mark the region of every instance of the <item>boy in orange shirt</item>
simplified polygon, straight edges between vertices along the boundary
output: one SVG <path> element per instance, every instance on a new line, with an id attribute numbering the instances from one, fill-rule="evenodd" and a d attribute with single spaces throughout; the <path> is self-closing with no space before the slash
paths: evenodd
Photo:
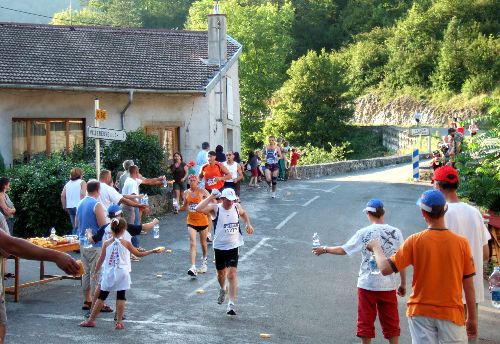
<path id="1" fill-rule="evenodd" d="M 477 321 L 475 303 L 475 294 L 472 276 L 475 272 L 471 250 L 466 239 L 448 230 L 445 226 L 444 215 L 447 209 L 446 201 L 444 195 L 439 190 L 428 190 L 422 194 L 417 203 L 421 209 L 421 213 L 428 225 L 426 229 L 407 238 L 396 254 L 390 258 L 386 258 L 379 243 L 373 240 L 368 243 L 367 248 L 374 252 L 378 266 L 383 275 L 388 275 L 413 265 L 414 271 L 412 286 L 413 291 L 408 301 L 407 315 L 413 343 L 467 343 L 468 339 L 476 337 L 477 331 Z M 464 307 L 462 301 L 462 287 L 464 291 L 468 310 L 468 316 L 465 322 Z"/>

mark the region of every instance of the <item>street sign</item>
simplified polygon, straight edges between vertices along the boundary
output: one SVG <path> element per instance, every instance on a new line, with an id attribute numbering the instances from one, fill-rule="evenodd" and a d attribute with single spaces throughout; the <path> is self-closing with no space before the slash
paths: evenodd
<path id="1" fill-rule="evenodd" d="M 425 127 L 420 127 L 416 128 L 410 128 L 410 136 L 430 136 L 430 129 Z"/>
<path id="2" fill-rule="evenodd" d="M 112 140 L 125 141 L 126 139 L 126 133 L 124 130 L 120 130 L 101 128 L 97 127 L 87 126 L 87 137 L 92 138 L 99 139 Z"/>
<path id="3" fill-rule="evenodd" d="M 96 109 L 95 112 L 96 117 L 95 119 L 99 121 L 103 121 L 107 119 L 107 111 L 103 109 Z"/>

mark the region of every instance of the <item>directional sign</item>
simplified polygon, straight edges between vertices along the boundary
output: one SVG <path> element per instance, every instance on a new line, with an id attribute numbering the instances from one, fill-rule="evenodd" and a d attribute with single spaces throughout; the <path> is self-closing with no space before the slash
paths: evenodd
<path id="1" fill-rule="evenodd" d="M 430 134 L 430 129 L 425 127 L 420 127 L 418 128 L 410 128 L 410 136 L 429 136 Z"/>
<path id="2" fill-rule="evenodd" d="M 87 137 L 92 138 L 99 139 L 112 140 L 125 141 L 126 139 L 126 132 L 122 130 L 118 130 L 95 127 L 89 126 L 87 128 Z"/>

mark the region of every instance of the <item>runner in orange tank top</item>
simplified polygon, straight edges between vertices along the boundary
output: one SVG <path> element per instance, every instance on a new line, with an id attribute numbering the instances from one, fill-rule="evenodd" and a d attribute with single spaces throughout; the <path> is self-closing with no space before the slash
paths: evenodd
<path id="1" fill-rule="evenodd" d="M 199 179 L 204 179 L 205 183 L 205 189 L 209 191 L 209 192 L 214 189 L 221 191 L 224 185 L 224 180 L 231 179 L 231 175 L 227 168 L 215 160 L 217 154 L 213 151 L 208 152 L 208 163 L 202 166 L 199 175 Z"/>
<path id="2" fill-rule="evenodd" d="M 199 187 L 198 178 L 196 175 L 192 174 L 188 176 L 190 188 L 184 192 L 184 197 L 185 201 L 180 211 L 188 211 L 187 218 L 187 223 L 188 233 L 190 240 L 190 250 L 191 266 L 187 273 L 195 278 L 198 272 L 203 273 L 207 272 L 207 239 L 209 220 L 207 215 L 195 211 L 196 206 L 204 199 L 209 196 L 209 192 Z M 195 262 L 196 260 L 196 234 L 200 233 L 200 244 L 203 252 L 201 268 L 197 271 Z"/>

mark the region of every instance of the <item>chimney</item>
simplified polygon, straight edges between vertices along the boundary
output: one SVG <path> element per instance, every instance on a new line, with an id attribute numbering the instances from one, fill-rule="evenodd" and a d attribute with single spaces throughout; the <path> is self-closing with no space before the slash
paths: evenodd
<path id="1" fill-rule="evenodd" d="M 227 43 L 226 18 L 225 14 L 221 14 L 219 9 L 219 5 L 218 1 L 214 1 L 213 13 L 208 15 L 208 64 L 224 64 L 227 59 Z"/>

